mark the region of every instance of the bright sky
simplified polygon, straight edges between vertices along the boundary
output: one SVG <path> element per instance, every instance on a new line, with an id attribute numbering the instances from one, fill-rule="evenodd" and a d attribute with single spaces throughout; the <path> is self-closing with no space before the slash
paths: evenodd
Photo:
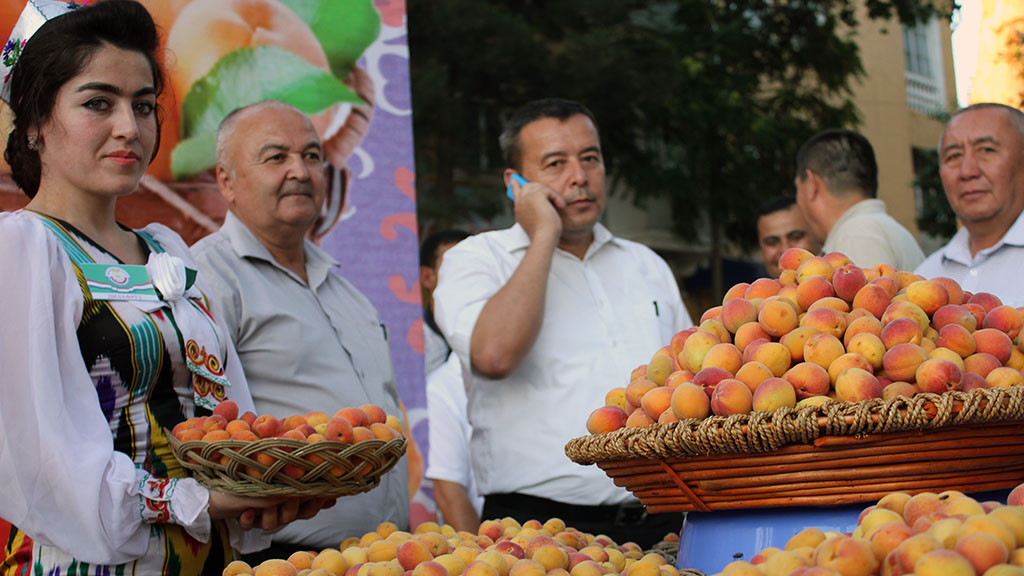
<path id="1" fill-rule="evenodd" d="M 967 106 L 969 91 L 976 66 L 978 53 L 978 37 L 982 7 L 982 0 L 959 0 L 960 8 L 958 20 L 954 20 L 955 27 L 952 34 L 952 44 L 954 68 L 958 101 L 961 106 Z"/>

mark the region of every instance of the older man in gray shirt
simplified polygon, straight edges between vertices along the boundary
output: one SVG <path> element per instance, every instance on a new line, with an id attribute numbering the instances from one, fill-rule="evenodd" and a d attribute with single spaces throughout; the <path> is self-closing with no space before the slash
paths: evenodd
<path id="1" fill-rule="evenodd" d="M 304 237 L 319 213 L 325 194 L 322 147 L 316 131 L 305 114 L 287 104 L 268 100 L 229 114 L 218 131 L 216 179 L 230 210 L 221 229 L 196 244 L 192 250 L 237 348 L 258 411 L 281 417 L 316 410 L 332 413 L 343 407 L 374 403 L 392 415 L 400 412 L 386 332 L 373 306 L 352 284 L 330 271 L 339 263 Z M 361 495 L 341 498 L 335 506 L 306 521 L 295 522 L 275 535 L 273 547 L 261 555 L 268 558 L 287 558 L 292 551 L 336 547 L 346 537 L 357 537 L 387 520 L 406 530 L 409 519 L 408 470 L 405 458 L 382 479 L 380 487 Z"/>

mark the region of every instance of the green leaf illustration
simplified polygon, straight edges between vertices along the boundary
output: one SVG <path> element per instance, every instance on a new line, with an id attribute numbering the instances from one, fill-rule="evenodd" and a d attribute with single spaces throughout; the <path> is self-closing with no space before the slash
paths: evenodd
<path id="1" fill-rule="evenodd" d="M 346 77 L 362 54 L 378 37 L 381 26 L 381 20 L 372 0 L 281 0 L 297 15 L 307 23 L 320 42 L 327 56 L 332 72 L 340 78 Z"/>
<path id="2" fill-rule="evenodd" d="M 182 108 L 182 139 L 172 152 L 171 166 L 175 179 L 186 178 L 215 166 L 215 133 L 222 119 L 233 110 L 259 101 L 274 99 L 286 102 L 308 114 L 319 113 L 340 102 L 363 103 L 357 95 L 332 74 L 313 65 L 290 51 L 274 46 L 263 45 L 238 49 L 223 56 L 206 76 L 195 82 L 186 96 Z"/>

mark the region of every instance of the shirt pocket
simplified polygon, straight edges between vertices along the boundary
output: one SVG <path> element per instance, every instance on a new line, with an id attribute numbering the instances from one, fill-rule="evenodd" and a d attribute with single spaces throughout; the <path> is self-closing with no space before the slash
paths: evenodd
<path id="1" fill-rule="evenodd" d="M 625 319 L 627 346 L 637 357 L 639 361 L 646 362 L 662 346 L 668 345 L 672 336 L 673 322 L 670 311 L 664 301 L 654 297 L 646 297 L 634 301 L 624 308 L 627 318 Z"/>

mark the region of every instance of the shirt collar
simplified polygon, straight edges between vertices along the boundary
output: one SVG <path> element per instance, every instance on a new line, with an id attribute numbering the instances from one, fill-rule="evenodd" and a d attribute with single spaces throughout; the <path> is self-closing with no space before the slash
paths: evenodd
<path id="1" fill-rule="evenodd" d="M 235 251 L 241 258 L 261 260 L 266 262 L 294 277 L 294 273 L 279 265 L 268 250 L 240 219 L 229 210 L 226 215 L 221 230 L 228 238 Z M 306 273 L 311 287 L 319 286 L 326 278 L 327 273 L 334 267 L 339 266 L 339 262 L 325 251 L 308 240 L 304 240 L 304 250 L 306 261 Z"/>
<path id="2" fill-rule="evenodd" d="M 946 246 L 942 248 L 942 257 L 964 265 L 969 266 L 975 258 L 971 257 L 969 242 L 969 233 L 965 227 L 961 227 Z M 1024 246 L 1024 212 L 1022 212 L 1011 227 L 997 243 L 990 247 L 979 251 L 977 255 L 984 255 L 996 251 L 1004 245 L 1017 246 Z"/>
<path id="3" fill-rule="evenodd" d="M 501 236 L 501 242 L 506 250 L 510 253 L 526 249 L 530 245 L 530 240 L 527 234 L 520 224 L 517 223 L 507 230 L 507 234 Z M 586 253 L 585 258 L 593 254 L 606 244 L 620 246 L 620 240 L 612 234 L 608 229 L 599 222 L 594 225 L 594 238 Z"/>

